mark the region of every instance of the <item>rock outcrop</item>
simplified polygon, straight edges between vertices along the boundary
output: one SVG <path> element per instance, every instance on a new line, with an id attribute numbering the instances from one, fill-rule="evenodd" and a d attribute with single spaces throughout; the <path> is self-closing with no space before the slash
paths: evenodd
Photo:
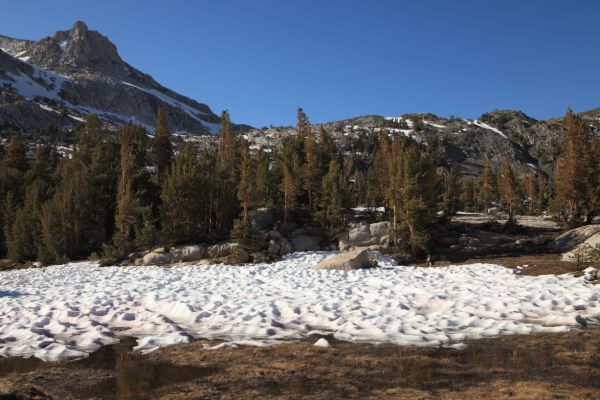
<path id="1" fill-rule="evenodd" d="M 372 267 L 376 265 L 376 258 L 379 254 L 378 252 L 374 252 L 368 249 L 360 248 L 355 249 L 347 252 L 343 252 L 339 254 L 325 259 L 312 267 L 313 269 L 322 270 L 342 270 L 346 271 Z"/>
<path id="2" fill-rule="evenodd" d="M 586 225 L 568 231 L 549 243 L 548 250 L 552 252 L 561 253 L 569 252 L 573 250 L 578 246 L 585 242 L 592 237 L 600 233 L 600 225 Z"/>
<path id="3" fill-rule="evenodd" d="M 389 236 L 391 227 L 391 223 L 387 221 L 381 221 L 383 222 L 371 223 L 373 224 L 362 223 L 354 226 L 347 232 L 342 233 L 339 237 L 339 247 L 341 251 L 354 247 L 361 247 L 379 245 L 386 245 L 389 241 Z"/>
<path id="4" fill-rule="evenodd" d="M 582 258 L 588 258 L 586 253 L 590 250 L 600 245 L 600 233 L 596 233 L 589 237 L 584 241 L 575 247 L 571 250 L 562 254 L 561 259 L 564 261 L 568 261 L 575 262 Z"/>

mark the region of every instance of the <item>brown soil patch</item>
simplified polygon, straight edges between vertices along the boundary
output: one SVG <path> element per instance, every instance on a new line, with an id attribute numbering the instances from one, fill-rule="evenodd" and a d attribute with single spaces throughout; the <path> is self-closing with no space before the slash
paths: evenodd
<path id="1" fill-rule="evenodd" d="M 562 261 L 560 254 L 545 253 L 543 254 L 506 255 L 496 255 L 468 258 L 452 261 L 438 261 L 433 264 L 434 267 L 439 267 L 451 265 L 460 265 L 476 263 L 485 263 L 502 265 L 508 268 L 519 269 L 522 275 L 540 275 L 573 273 L 577 276 L 582 274 L 583 267 L 579 267 L 573 262 Z M 423 263 L 416 265 L 422 267 L 428 267 Z"/>
<path id="2" fill-rule="evenodd" d="M 233 349 L 205 350 L 201 345 L 217 343 L 203 340 L 163 349 L 145 356 L 130 352 L 131 340 L 99 350 L 88 359 L 59 364 L 45 363 L 36 360 L 10 359 L 0 361 L 0 399 L 257 399 L 356 399 L 600 399 L 600 328 L 561 334 L 541 334 L 504 337 L 474 341 L 464 350 L 404 347 L 392 345 L 375 345 L 340 342 L 328 337 L 332 347 L 323 349 L 312 345 L 318 338 L 266 348 L 244 347 Z"/>

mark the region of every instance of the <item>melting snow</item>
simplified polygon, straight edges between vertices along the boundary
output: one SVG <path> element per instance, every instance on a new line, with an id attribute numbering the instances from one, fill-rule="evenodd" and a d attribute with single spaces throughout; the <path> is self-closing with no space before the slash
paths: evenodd
<path id="1" fill-rule="evenodd" d="M 496 133 L 502 137 L 506 139 L 508 139 L 508 137 L 502 132 L 496 128 L 493 127 L 489 125 L 478 120 L 474 120 L 473 123 L 477 126 L 490 130 Z"/>
<path id="2" fill-rule="evenodd" d="M 443 125 L 437 124 L 430 121 L 423 120 L 424 123 L 430 126 L 432 126 L 436 128 L 447 128 Z"/>
<path id="3" fill-rule="evenodd" d="M 208 122 L 198 117 L 198 114 L 206 115 L 206 113 L 198 110 L 165 94 L 161 92 L 154 89 L 145 88 L 123 81 L 122 82 L 123 84 L 128 86 L 133 87 L 139 90 L 150 94 L 158 98 L 164 102 L 170 105 L 181 109 L 185 112 L 191 117 L 201 123 L 209 129 L 213 133 L 218 133 L 220 129 L 220 124 Z"/>
<path id="4" fill-rule="evenodd" d="M 456 345 L 466 340 L 500 335 L 569 331 L 582 317 L 591 320 L 600 317 L 600 287 L 569 275 L 551 276 L 521 276 L 504 267 L 488 264 L 476 264 L 435 268 L 397 267 L 383 257 L 379 262 L 380 268 L 345 272 L 312 270 L 310 266 L 335 253 L 297 253 L 280 262 L 245 266 L 211 265 L 172 268 L 148 267 L 102 267 L 87 263 L 75 263 L 44 268 L 1 272 L 0 280 L 0 356 L 34 356 L 44 360 L 58 360 L 84 356 L 100 347 L 117 341 L 120 334 L 138 336 L 137 349 L 147 352 L 164 346 L 186 342 L 194 338 L 217 338 L 268 346 L 276 341 L 300 339 L 314 333 L 330 332 L 339 340 L 426 346 Z"/>
<path id="5" fill-rule="evenodd" d="M 0 85 L 8 85 L 12 87 L 20 94 L 27 99 L 31 100 L 37 97 L 42 97 L 56 100 L 60 100 L 59 92 L 63 84 L 68 78 L 38 69 L 34 67 L 34 72 L 32 77 L 22 73 L 14 74 L 16 73 L 7 72 L 9 80 L 0 80 Z"/>

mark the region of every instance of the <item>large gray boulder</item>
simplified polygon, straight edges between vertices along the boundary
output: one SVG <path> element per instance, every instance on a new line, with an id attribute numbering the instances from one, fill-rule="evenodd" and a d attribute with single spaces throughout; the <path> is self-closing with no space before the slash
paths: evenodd
<path id="1" fill-rule="evenodd" d="M 311 251 L 316 251 L 320 250 L 321 238 L 316 236 L 302 235 L 294 236 L 290 238 L 293 248 L 294 252 Z"/>
<path id="2" fill-rule="evenodd" d="M 239 247 L 239 243 L 224 243 L 220 244 L 213 245 L 208 247 L 206 252 L 209 258 L 215 259 L 220 258 L 226 257 L 232 254 L 234 248 Z"/>
<path id="3" fill-rule="evenodd" d="M 185 262 L 193 261 L 197 261 L 205 257 L 205 247 L 201 245 L 188 245 L 186 246 L 181 246 L 178 250 L 180 253 L 181 260 Z"/>
<path id="4" fill-rule="evenodd" d="M 169 253 L 161 253 L 151 252 L 143 257 L 143 265 L 160 265 L 169 264 L 173 262 L 173 256 Z"/>
<path id="5" fill-rule="evenodd" d="M 268 244 L 268 250 L 269 254 L 274 255 L 278 255 L 280 251 L 281 247 L 280 243 L 274 240 L 270 240 Z"/>
<path id="6" fill-rule="evenodd" d="M 356 249 L 345 252 L 339 254 L 325 259 L 312 267 L 313 269 L 322 270 L 343 270 L 347 271 L 356 269 L 369 268 L 375 266 L 375 257 L 380 254 L 377 252 L 373 252 L 368 249 L 360 248 L 356 248 Z"/>
<path id="7" fill-rule="evenodd" d="M 339 248 L 343 251 L 352 247 L 361 247 L 379 245 L 384 245 L 388 243 L 391 226 L 391 222 L 386 221 L 369 224 L 364 223 L 354 226 L 347 232 L 342 233 L 339 238 Z"/>
<path id="8" fill-rule="evenodd" d="M 572 229 L 561 235 L 550 243 L 548 247 L 548 250 L 561 253 L 568 252 L 574 249 L 596 234 L 600 233 L 600 225 L 587 225 Z"/>
<path id="9" fill-rule="evenodd" d="M 288 238 L 282 237 L 279 243 L 280 247 L 279 251 L 279 255 L 283 256 L 287 254 L 292 253 L 294 250 L 292 243 L 287 239 Z"/>
<path id="10" fill-rule="evenodd" d="M 583 256 L 585 257 L 587 252 L 592 249 L 600 245 L 600 233 L 596 233 L 588 238 L 582 243 L 576 246 L 571 250 L 562 254 L 561 259 L 563 261 L 568 261 L 575 262 Z"/>

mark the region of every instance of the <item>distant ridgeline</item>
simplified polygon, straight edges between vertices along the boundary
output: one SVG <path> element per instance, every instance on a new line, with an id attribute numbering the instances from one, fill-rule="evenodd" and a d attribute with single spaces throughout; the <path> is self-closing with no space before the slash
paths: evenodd
<path id="1" fill-rule="evenodd" d="M 243 134 L 233 129 L 227 112 L 222 113 L 218 141 L 213 148 L 172 136 L 165 111 L 159 107 L 153 135 L 140 125 L 127 124 L 115 131 L 109 131 L 98 117 L 89 115 L 72 129 L 45 130 L 27 139 L 31 142 L 45 138 L 46 142 L 29 148 L 21 135 L 12 135 L 2 148 L 0 160 L 0 252 L 17 262 L 39 260 L 50 263 L 90 257 L 94 252 L 115 263 L 131 252 L 161 244 L 194 243 L 213 243 L 233 238 L 247 246 L 260 249 L 265 236 L 249 222 L 249 213 L 259 208 L 270 207 L 279 227 L 298 226 L 332 244 L 353 218 L 353 209 L 374 210 L 371 220 L 388 220 L 392 229 L 392 242 L 398 251 L 416 256 L 430 254 L 433 228 L 448 221 L 458 211 L 485 211 L 491 208 L 506 212 L 510 224 L 516 213 L 536 214 L 549 210 L 566 222 L 577 224 L 593 218 L 600 208 L 600 176 L 598 139 L 590 133 L 588 120 L 569 111 L 563 121 L 551 122 L 563 128 L 556 138 L 556 152 L 547 162 L 557 171 L 550 177 L 539 168 L 530 168 L 518 174 L 512 162 L 505 158 L 498 167 L 490 158 L 484 161 L 479 175 L 460 174 L 460 164 L 449 162 L 442 143 L 427 128 L 445 129 L 464 122 L 433 121 L 415 116 L 385 120 L 381 126 L 362 133 L 335 138 L 331 133 L 340 127 L 323 125 L 313 128 L 303 110 L 298 108 L 296 128 L 279 138 L 279 145 L 267 148 L 248 144 L 255 130 Z M 480 121 L 465 122 L 466 126 L 475 126 L 506 142 L 512 142 L 505 130 L 491 127 L 493 114 Z M 341 129 L 356 131 L 357 127 L 344 125 Z M 58 146 L 58 140 L 71 146 Z"/>

